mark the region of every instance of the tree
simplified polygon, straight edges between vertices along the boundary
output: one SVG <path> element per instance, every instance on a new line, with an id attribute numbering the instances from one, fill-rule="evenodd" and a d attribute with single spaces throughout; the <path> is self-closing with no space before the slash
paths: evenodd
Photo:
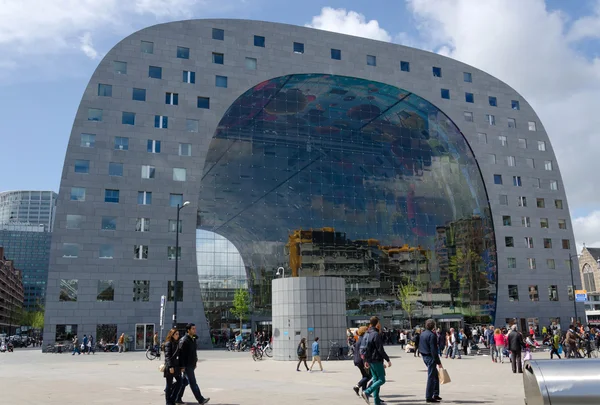
<path id="1" fill-rule="evenodd" d="M 233 302 L 233 306 L 230 311 L 235 317 L 240 319 L 240 334 L 242 331 L 242 326 L 243 318 L 249 313 L 250 303 L 250 297 L 247 289 L 240 288 L 235 291 Z"/>
<path id="2" fill-rule="evenodd" d="M 409 319 L 409 325 L 412 330 L 412 315 L 414 311 L 416 304 L 415 296 L 418 290 L 414 283 L 410 280 L 405 283 L 398 286 L 398 298 L 404 311 L 406 312 Z"/>

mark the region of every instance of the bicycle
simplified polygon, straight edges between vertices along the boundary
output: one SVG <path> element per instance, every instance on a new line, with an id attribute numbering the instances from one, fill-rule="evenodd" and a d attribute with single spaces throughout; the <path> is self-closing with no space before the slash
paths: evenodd
<path id="1" fill-rule="evenodd" d="M 330 341 L 330 345 L 328 355 L 326 359 L 328 361 L 332 358 L 339 360 L 343 359 L 343 357 L 341 353 L 342 349 L 340 345 L 337 341 Z"/>
<path id="2" fill-rule="evenodd" d="M 271 346 L 269 342 L 267 342 L 262 348 L 261 346 L 261 350 L 267 357 L 271 358 L 273 355 L 273 351 Z"/>
<path id="3" fill-rule="evenodd" d="M 160 359 L 161 356 L 159 348 L 153 346 L 149 346 L 146 352 L 146 356 L 149 360 Z"/>
<path id="4" fill-rule="evenodd" d="M 263 359 L 263 352 L 260 346 L 256 343 L 252 346 L 251 350 L 251 354 L 254 361 L 261 360 Z"/>

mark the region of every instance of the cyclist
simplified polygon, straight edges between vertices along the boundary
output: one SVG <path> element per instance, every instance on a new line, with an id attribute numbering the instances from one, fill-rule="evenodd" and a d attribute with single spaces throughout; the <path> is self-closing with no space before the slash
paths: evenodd
<path id="1" fill-rule="evenodd" d="M 236 334 L 235 343 L 235 350 L 237 350 L 239 351 L 241 347 L 243 339 L 241 332 L 239 332 Z"/>

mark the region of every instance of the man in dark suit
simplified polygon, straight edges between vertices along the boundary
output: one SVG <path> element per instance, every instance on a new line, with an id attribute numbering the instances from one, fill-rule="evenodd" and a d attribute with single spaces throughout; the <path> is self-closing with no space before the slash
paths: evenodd
<path id="1" fill-rule="evenodd" d="M 512 369 L 513 373 L 519 373 L 523 373 L 522 368 L 522 364 L 521 360 L 522 354 L 522 349 L 525 345 L 521 333 L 517 331 L 517 326 L 512 324 L 511 329 L 512 329 L 508 337 L 508 349 L 512 352 L 511 361 Z"/>
<path id="2" fill-rule="evenodd" d="M 437 335 L 432 331 L 435 327 L 435 321 L 432 319 L 428 319 L 425 324 L 425 331 L 421 334 L 418 349 L 428 370 L 426 393 L 426 403 L 436 403 L 441 401 L 442 399 L 439 395 L 439 376 L 435 366 L 442 368 L 442 366 L 438 350 Z"/>

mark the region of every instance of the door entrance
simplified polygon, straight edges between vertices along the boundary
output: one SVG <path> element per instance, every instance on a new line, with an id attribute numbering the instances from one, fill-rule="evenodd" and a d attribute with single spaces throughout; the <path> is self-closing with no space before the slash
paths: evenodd
<path id="1" fill-rule="evenodd" d="M 149 346 L 153 344 L 154 324 L 136 324 L 135 349 L 136 350 L 146 350 Z"/>

